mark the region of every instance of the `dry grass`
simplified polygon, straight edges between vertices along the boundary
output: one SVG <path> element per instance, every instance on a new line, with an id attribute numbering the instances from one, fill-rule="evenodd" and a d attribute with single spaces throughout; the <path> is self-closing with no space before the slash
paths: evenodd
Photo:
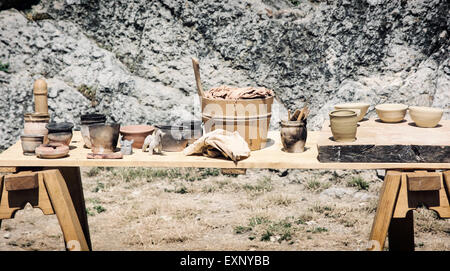
<path id="1" fill-rule="evenodd" d="M 94 250 L 361 250 L 365 249 L 376 208 L 378 192 L 382 182 L 371 172 L 355 172 L 301 171 L 292 170 L 283 178 L 279 172 L 266 170 L 248 170 L 247 175 L 235 176 L 224 176 L 216 169 L 148 169 L 126 168 L 83 168 L 83 182 L 92 242 Z M 17 213 L 15 219 L 3 221 L 0 233 L 0 250 L 63 250 L 62 234 L 55 216 L 43 216 L 39 210 L 28 208 Z M 418 209 L 415 213 L 416 250 L 450 250 L 450 222 L 438 218 L 434 213 L 424 209 Z M 355 193 L 364 193 L 369 196 L 366 200 L 349 195 L 339 198 L 324 195 L 322 191 L 336 187 L 349 189 Z"/>

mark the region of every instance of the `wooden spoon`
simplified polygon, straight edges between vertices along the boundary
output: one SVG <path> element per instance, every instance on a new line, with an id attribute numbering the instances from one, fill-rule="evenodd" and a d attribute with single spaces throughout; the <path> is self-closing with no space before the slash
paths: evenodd
<path id="1" fill-rule="evenodd" d="M 297 110 L 295 110 L 294 114 L 291 116 L 290 120 L 292 121 L 296 121 L 300 113 L 300 111 L 298 108 Z"/>
<path id="2" fill-rule="evenodd" d="M 192 58 L 193 67 L 194 71 L 197 88 L 198 94 L 201 98 L 205 97 L 203 89 L 200 78 L 200 72 L 199 63 L 197 59 L 196 58 Z"/>

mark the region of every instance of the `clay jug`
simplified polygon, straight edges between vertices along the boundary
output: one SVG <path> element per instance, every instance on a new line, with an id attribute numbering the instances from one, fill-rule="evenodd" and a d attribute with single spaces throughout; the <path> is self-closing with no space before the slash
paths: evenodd
<path id="1" fill-rule="evenodd" d="M 336 110 L 329 113 L 330 119 L 331 132 L 332 132 L 334 140 L 340 142 L 351 142 L 356 140 L 357 124 L 357 115 L 355 111 L 349 110 Z"/>
<path id="2" fill-rule="evenodd" d="M 283 151 L 291 153 L 299 153 L 304 152 L 304 147 L 306 142 L 307 134 L 306 122 L 300 121 L 288 121 L 282 120 L 280 124 L 281 126 L 281 132 L 280 130 L 282 145 L 283 143 Z"/>

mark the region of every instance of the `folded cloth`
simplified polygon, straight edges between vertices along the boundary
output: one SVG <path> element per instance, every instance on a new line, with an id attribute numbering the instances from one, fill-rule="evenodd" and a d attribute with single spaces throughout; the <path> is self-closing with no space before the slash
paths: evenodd
<path id="1" fill-rule="evenodd" d="M 209 91 L 205 93 L 205 98 L 216 99 L 245 99 L 264 98 L 274 96 L 273 91 L 263 87 L 253 87 L 237 88 L 223 85 L 225 86 L 221 86 L 214 88 L 210 89 Z"/>
<path id="2" fill-rule="evenodd" d="M 183 152 L 186 155 L 198 154 L 202 154 L 209 157 L 216 157 L 222 155 L 236 162 L 240 160 L 244 159 L 250 156 L 250 151 L 249 147 L 247 143 L 240 135 L 237 131 L 231 132 L 221 129 L 217 129 L 204 135 L 193 143 L 184 149 Z"/>

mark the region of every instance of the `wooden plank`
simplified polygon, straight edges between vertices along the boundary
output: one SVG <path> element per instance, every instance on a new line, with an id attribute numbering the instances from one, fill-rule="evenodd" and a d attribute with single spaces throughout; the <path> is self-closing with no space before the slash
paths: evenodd
<path id="1" fill-rule="evenodd" d="M 399 191 L 401 177 L 401 173 L 396 171 L 388 171 L 385 177 L 383 185 L 380 192 L 379 200 L 375 217 L 373 223 L 369 239 L 372 247 L 369 248 L 369 250 L 383 250 L 390 223 L 394 209 L 397 199 L 398 189 Z"/>
<path id="2" fill-rule="evenodd" d="M 329 120 L 325 122 L 319 136 L 318 143 L 319 162 L 390 162 L 413 163 L 434 163 L 432 162 L 446 163 L 450 163 L 450 120 L 441 120 L 440 125 L 435 128 L 423 128 L 415 126 L 410 120 L 395 124 L 389 123 L 383 123 L 374 119 L 358 122 L 357 139 L 353 142 L 337 142 L 332 140 L 332 134 L 329 125 Z"/>
<path id="3" fill-rule="evenodd" d="M 392 218 L 389 227 L 388 235 L 389 245 L 389 251 L 414 251 L 415 246 L 414 241 L 414 228 L 413 211 L 409 211 L 405 217 L 406 218 Z"/>
<path id="4" fill-rule="evenodd" d="M 13 173 L 17 172 L 17 168 L 15 167 L 4 167 L 0 166 L 0 173 Z"/>
<path id="5" fill-rule="evenodd" d="M 28 173 L 20 172 L 22 173 L 7 175 L 4 177 L 6 190 L 8 191 L 25 190 L 38 188 L 38 174 L 36 173 Z"/>
<path id="6" fill-rule="evenodd" d="M 63 233 L 67 250 L 77 250 L 88 251 L 89 249 L 88 245 L 74 206 L 68 189 L 65 182 L 64 178 L 58 170 L 47 170 L 43 171 L 44 181 L 46 187 Z"/>
<path id="7" fill-rule="evenodd" d="M 408 189 L 410 191 L 428 191 L 439 190 L 441 187 L 441 175 L 440 173 L 432 172 L 417 172 L 413 173 L 407 173 Z"/>
<path id="8" fill-rule="evenodd" d="M 76 167 L 67 167 L 65 168 L 59 168 L 59 172 L 60 171 L 65 181 L 72 200 L 85 237 L 89 250 L 92 250 L 92 246 L 90 238 L 90 234 L 89 230 L 88 221 L 84 197 L 81 177 L 80 168 Z"/>
<path id="9" fill-rule="evenodd" d="M 246 169 L 221 169 L 221 173 L 227 175 L 245 175 L 246 173 Z"/>

